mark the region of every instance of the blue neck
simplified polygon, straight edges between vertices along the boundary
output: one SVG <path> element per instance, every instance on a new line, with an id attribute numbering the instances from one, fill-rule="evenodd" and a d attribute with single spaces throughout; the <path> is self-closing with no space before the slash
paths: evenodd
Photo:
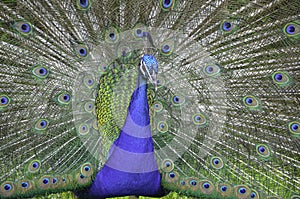
<path id="1" fill-rule="evenodd" d="M 132 95 L 125 123 L 121 131 L 119 136 L 111 147 L 108 159 L 103 168 L 98 172 L 92 185 L 86 193 L 90 198 L 97 197 L 101 198 L 133 195 L 144 196 L 154 196 L 159 197 L 165 194 L 161 187 L 161 177 L 156 164 L 154 151 L 154 147 L 150 125 L 150 119 L 147 92 L 147 81 L 139 71 L 139 73 L 136 88 Z"/>

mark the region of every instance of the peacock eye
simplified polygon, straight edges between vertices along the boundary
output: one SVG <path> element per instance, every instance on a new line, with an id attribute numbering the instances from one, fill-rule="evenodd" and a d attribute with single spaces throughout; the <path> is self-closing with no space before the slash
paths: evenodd
<path id="1" fill-rule="evenodd" d="M 105 41 L 108 43 L 114 44 L 118 42 L 119 40 L 119 30 L 117 28 L 113 27 L 109 27 L 105 32 Z"/>
<path id="2" fill-rule="evenodd" d="M 246 107 L 250 109 L 255 109 L 259 108 L 260 105 L 259 102 L 256 97 L 255 97 L 251 95 L 248 95 L 243 98 L 243 102 Z"/>
<path id="3" fill-rule="evenodd" d="M 84 48 L 80 48 L 79 51 L 79 55 L 83 57 L 87 55 L 87 50 Z"/>
<path id="4" fill-rule="evenodd" d="M 300 123 L 295 121 L 291 122 L 288 124 L 289 131 L 291 134 L 293 136 L 297 138 L 298 137 L 300 137 Z"/>
<path id="5" fill-rule="evenodd" d="M 66 105 L 70 103 L 71 101 L 71 97 L 69 93 L 68 92 L 64 92 L 62 93 L 57 96 L 57 100 L 60 105 Z"/>
<path id="6" fill-rule="evenodd" d="M 23 23 L 21 26 L 21 31 L 25 33 L 27 33 L 31 30 L 31 26 L 27 23 Z"/>
<path id="7" fill-rule="evenodd" d="M 0 95 L 0 109 L 8 106 L 11 100 L 10 99 L 7 95 L 1 94 Z"/>
<path id="8" fill-rule="evenodd" d="M 197 125 L 201 126 L 206 124 L 207 123 L 207 119 L 206 118 L 203 114 L 199 113 L 198 113 L 194 115 L 193 118 L 193 122 L 196 126 Z"/>
<path id="9" fill-rule="evenodd" d="M 289 25 L 286 27 L 286 31 L 287 33 L 292 35 L 295 34 L 296 30 L 296 27 L 293 25 Z"/>
<path id="10" fill-rule="evenodd" d="M 98 70 L 100 73 L 100 74 L 104 74 L 107 73 L 108 67 L 109 66 L 100 66 L 99 65 Z"/>
<path id="11" fill-rule="evenodd" d="M 75 48 L 77 56 L 81 59 L 82 59 L 86 58 L 89 52 L 89 50 L 87 46 L 85 45 L 80 45 L 82 44 L 78 45 L 75 47 Z"/>
<path id="12" fill-rule="evenodd" d="M 205 189 L 209 189 L 210 187 L 210 183 L 206 182 L 204 183 L 203 184 L 203 188 Z"/>
<path id="13" fill-rule="evenodd" d="M 300 34 L 300 25 L 299 21 L 295 21 L 297 22 L 292 22 L 288 23 L 284 26 L 283 31 L 285 34 L 287 36 L 291 38 L 298 38 L 298 37 Z"/>
<path id="14" fill-rule="evenodd" d="M 11 184 L 5 184 L 4 186 L 4 190 L 9 191 L 13 188 L 12 187 Z"/>
<path id="15" fill-rule="evenodd" d="M 264 158 L 267 158 L 271 156 L 271 152 L 268 146 L 263 144 L 259 144 L 256 146 L 256 150 L 258 154 L 259 155 Z"/>
<path id="16" fill-rule="evenodd" d="M 95 86 L 95 83 L 94 76 L 90 74 L 86 74 L 83 78 L 83 82 L 86 87 L 90 89 L 91 88 Z"/>
<path id="17" fill-rule="evenodd" d="M 94 103 L 92 102 L 89 102 L 85 103 L 84 107 L 85 111 L 89 112 L 89 113 L 93 111 L 94 109 Z"/>
<path id="18" fill-rule="evenodd" d="M 287 72 L 283 71 L 278 71 L 272 74 L 272 76 L 273 82 L 278 85 L 283 86 L 288 85 L 290 83 L 291 79 Z"/>
<path id="19" fill-rule="evenodd" d="M 173 105 L 178 106 L 182 105 L 183 103 L 184 105 L 185 100 L 184 96 L 180 95 L 175 95 L 172 97 L 172 101 Z"/>
<path id="20" fill-rule="evenodd" d="M 226 192 L 227 190 L 227 186 L 221 186 L 220 190 L 223 192 Z"/>
<path id="21" fill-rule="evenodd" d="M 36 123 L 35 125 L 35 129 L 39 131 L 43 131 L 46 130 L 49 124 L 48 120 L 44 119 L 39 119 Z"/>
<path id="22" fill-rule="evenodd" d="M 36 66 L 32 71 L 33 75 L 40 79 L 46 79 L 44 78 L 48 77 L 49 73 L 49 71 L 47 67 L 43 66 Z"/>
<path id="23" fill-rule="evenodd" d="M 163 161 L 161 165 L 161 169 L 165 172 L 171 172 L 174 168 L 174 164 L 172 160 L 168 159 L 167 159 Z"/>
<path id="24" fill-rule="evenodd" d="M 168 131 L 168 124 L 164 121 L 162 121 L 158 123 L 157 128 L 159 132 L 164 133 Z"/>
<path id="25" fill-rule="evenodd" d="M 175 45 L 173 40 L 166 40 L 168 41 L 164 41 L 160 46 L 160 51 L 161 55 L 166 56 L 168 56 L 172 54 L 174 50 L 174 47 Z"/>
<path id="26" fill-rule="evenodd" d="M 154 101 L 153 108 L 154 106 L 154 111 L 157 112 L 159 112 L 163 110 L 163 106 L 161 102 L 157 101 L 155 103 Z"/>
<path id="27" fill-rule="evenodd" d="M 78 128 L 78 131 L 80 135 L 85 135 L 89 133 L 89 129 L 88 125 L 84 123 L 85 124 L 81 124 Z"/>
<path id="28" fill-rule="evenodd" d="M 215 157 L 211 158 L 211 163 L 212 167 L 216 169 L 220 169 L 223 168 L 224 164 L 222 159 L 218 157 Z"/>
<path id="29" fill-rule="evenodd" d="M 39 171 L 41 165 L 40 161 L 36 160 L 33 160 L 33 162 L 32 160 L 28 166 L 28 171 L 31 173 L 37 173 L 35 172 Z"/>
<path id="30" fill-rule="evenodd" d="M 22 182 L 21 184 L 22 188 L 28 188 L 29 186 L 28 182 Z"/>
<path id="31" fill-rule="evenodd" d="M 47 185 L 49 182 L 50 181 L 49 178 L 43 178 L 42 183 L 43 181 L 43 184 Z"/>
<path id="32" fill-rule="evenodd" d="M 237 27 L 236 22 L 233 21 L 233 20 L 227 19 L 229 20 L 225 20 L 221 23 L 220 28 L 223 33 L 227 34 L 231 33 L 236 30 Z"/>
<path id="33" fill-rule="evenodd" d="M 196 186 L 197 185 L 197 181 L 195 180 L 191 180 L 190 183 L 191 186 Z"/>
<path id="34" fill-rule="evenodd" d="M 235 194 L 238 198 L 247 198 L 249 197 L 251 192 L 250 191 L 250 190 L 247 186 L 243 185 L 240 185 L 236 186 L 234 190 Z"/>
<path id="35" fill-rule="evenodd" d="M 223 21 L 222 29 L 225 31 L 230 31 L 232 29 L 232 25 L 231 22 L 225 21 L 224 23 Z"/>
<path id="36" fill-rule="evenodd" d="M 253 191 L 250 196 L 251 198 L 255 198 L 256 196 L 256 195 Z"/>
<path id="37" fill-rule="evenodd" d="M 77 0 L 77 7 L 78 9 L 83 11 L 88 10 L 91 6 L 91 0 Z"/>
<path id="38" fill-rule="evenodd" d="M 15 22 L 14 27 L 17 31 L 23 35 L 28 35 L 32 33 L 32 26 L 29 22 L 23 21 L 18 21 L 20 22 Z"/>
<path id="39" fill-rule="evenodd" d="M 143 31 L 141 29 L 137 29 L 135 33 L 136 36 L 140 38 L 143 37 Z"/>
<path id="40" fill-rule="evenodd" d="M 92 164 L 90 163 L 84 163 L 81 167 L 81 173 L 84 177 L 88 177 L 92 175 L 93 173 Z"/>
<path id="41" fill-rule="evenodd" d="M 80 0 L 79 3 L 80 1 L 80 6 L 85 7 L 83 8 L 87 7 L 89 2 L 87 1 L 89 0 Z"/>
<path id="42" fill-rule="evenodd" d="M 170 179 L 171 178 L 175 178 L 176 176 L 176 174 L 172 172 L 170 173 L 169 174 Z"/>
<path id="43" fill-rule="evenodd" d="M 175 4 L 175 0 L 160 0 L 160 4 L 163 10 L 166 11 L 172 10 Z"/>
<path id="44" fill-rule="evenodd" d="M 237 191 L 241 194 L 245 194 L 246 192 L 246 188 L 241 188 Z"/>
<path id="45" fill-rule="evenodd" d="M 170 46 L 166 44 L 167 45 L 163 45 L 162 48 L 163 53 L 167 53 L 170 52 Z"/>
<path id="46" fill-rule="evenodd" d="M 55 184 L 59 181 L 58 180 L 57 178 L 53 178 L 52 181 L 53 184 Z"/>
<path id="47" fill-rule="evenodd" d="M 212 65 L 208 65 L 203 69 L 205 74 L 208 76 L 215 76 L 219 74 L 220 74 L 221 69 L 220 68 L 219 66 L 215 64 L 210 64 Z"/>

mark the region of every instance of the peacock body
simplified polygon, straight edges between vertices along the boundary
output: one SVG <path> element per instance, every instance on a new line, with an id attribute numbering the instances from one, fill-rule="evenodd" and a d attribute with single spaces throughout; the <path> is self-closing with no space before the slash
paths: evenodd
<path id="1" fill-rule="evenodd" d="M 300 83 L 300 3 L 296 0 L 255 1 L 245 0 L 214 0 L 210 1 L 194 0 L 101 0 L 68 0 L 64 1 L 50 0 L 1 0 L 0 5 L 0 66 L 0 198 L 23 198 L 72 190 L 80 198 L 100 198 L 131 195 L 161 197 L 171 191 L 188 196 L 201 198 L 274 199 L 300 199 L 300 193 Z"/>

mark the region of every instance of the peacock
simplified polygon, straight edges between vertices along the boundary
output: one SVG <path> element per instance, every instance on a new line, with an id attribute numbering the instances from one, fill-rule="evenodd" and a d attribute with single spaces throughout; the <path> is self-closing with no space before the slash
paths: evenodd
<path id="1" fill-rule="evenodd" d="M 84 0 L 0 0 L 0 198 L 27 198 L 70 191 L 78 198 L 103 198 L 133 195 L 137 196 L 162 197 L 171 192 L 178 193 L 177 197 L 186 196 L 194 198 L 263 199 L 300 199 L 300 2 L 295 0 Z"/>

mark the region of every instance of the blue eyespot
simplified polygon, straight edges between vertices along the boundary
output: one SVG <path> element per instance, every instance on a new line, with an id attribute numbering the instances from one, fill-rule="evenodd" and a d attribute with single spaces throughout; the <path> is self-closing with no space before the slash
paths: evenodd
<path id="1" fill-rule="evenodd" d="M 238 192 L 241 194 L 245 194 L 247 190 L 245 189 L 247 188 L 239 188 Z"/>
<path id="2" fill-rule="evenodd" d="M 197 115 L 194 117 L 195 121 L 196 122 L 198 122 L 196 123 L 200 122 L 201 118 L 199 115 Z"/>
<path id="3" fill-rule="evenodd" d="M 84 169 L 85 171 L 89 171 L 90 169 L 90 167 L 89 166 L 85 166 Z"/>
<path id="4" fill-rule="evenodd" d="M 90 0 L 77 0 L 77 8 L 80 10 L 85 11 L 89 9 L 91 5 L 91 4 Z"/>
<path id="5" fill-rule="evenodd" d="M 190 183 L 191 186 L 196 186 L 197 185 L 197 181 L 195 180 L 191 180 Z"/>
<path id="6" fill-rule="evenodd" d="M 277 74 L 273 77 L 275 77 L 275 81 L 280 82 L 281 82 L 282 78 L 283 80 L 283 75 L 280 73 Z"/>
<path id="7" fill-rule="evenodd" d="M 172 166 L 171 165 L 171 164 L 168 160 L 166 163 L 165 161 L 165 166 L 168 167 Z"/>
<path id="8" fill-rule="evenodd" d="M 49 179 L 48 178 L 44 178 L 43 180 L 43 184 L 45 184 L 45 185 L 49 183 Z"/>
<path id="9" fill-rule="evenodd" d="M 136 36 L 140 38 L 143 37 L 143 31 L 141 29 L 137 29 L 136 32 Z"/>
<path id="10" fill-rule="evenodd" d="M 80 174 L 80 178 L 83 179 L 85 178 L 84 175 Z"/>
<path id="11" fill-rule="evenodd" d="M 169 8 L 171 7 L 173 2 L 171 1 L 173 0 L 163 0 L 163 4 L 162 4 L 164 8 L 168 9 Z"/>
<path id="12" fill-rule="evenodd" d="M 203 188 L 208 189 L 210 188 L 210 184 L 207 182 L 203 184 Z"/>
<path id="13" fill-rule="evenodd" d="M 52 183 L 55 184 L 57 183 L 58 179 L 57 178 L 53 178 Z"/>
<path id="14" fill-rule="evenodd" d="M 33 162 L 32 165 L 32 167 L 36 169 L 37 168 L 39 167 L 39 163 L 37 162 Z"/>
<path id="15" fill-rule="evenodd" d="M 162 48 L 162 52 L 165 53 L 169 53 L 171 48 L 170 47 L 170 46 L 166 44 L 167 45 L 163 45 Z"/>
<path id="16" fill-rule="evenodd" d="M 89 4 L 88 0 L 80 0 L 79 2 L 81 7 L 85 8 L 89 6 Z"/>
<path id="17" fill-rule="evenodd" d="M 214 68 L 211 66 L 207 66 L 205 69 L 207 73 L 211 74 L 212 72 L 213 74 Z"/>
<path id="18" fill-rule="evenodd" d="M 64 91 L 57 96 L 57 101 L 59 104 L 60 105 L 65 106 L 63 105 L 68 105 L 70 103 L 71 99 L 71 95 L 68 93 L 70 92 Z"/>
<path id="19" fill-rule="evenodd" d="M 26 182 L 22 182 L 21 185 L 23 188 L 28 188 L 29 184 Z"/>
<path id="20" fill-rule="evenodd" d="M 41 120 L 40 122 L 40 126 L 43 128 L 45 128 L 47 125 L 47 121 L 45 120 Z"/>
<path id="21" fill-rule="evenodd" d="M 46 76 L 48 73 L 46 68 L 41 67 L 40 69 L 39 67 L 39 75 L 44 76 Z"/>
<path id="22" fill-rule="evenodd" d="M 232 28 L 232 24 L 230 22 L 226 21 L 225 21 L 222 26 L 222 29 L 225 31 L 230 31 Z"/>
<path id="23" fill-rule="evenodd" d="M 180 101 L 178 96 L 174 96 L 173 100 L 176 104 L 177 103 Z"/>
<path id="24" fill-rule="evenodd" d="M 288 25 L 286 28 L 286 32 L 291 35 L 295 34 L 296 30 L 296 27 L 295 26 L 291 24 L 292 25 Z"/>
<path id="25" fill-rule="evenodd" d="M 263 146 L 260 146 L 258 149 L 260 153 L 264 153 L 266 150 L 267 149 Z"/>
<path id="26" fill-rule="evenodd" d="M 251 198 L 255 198 L 256 197 L 256 193 L 254 192 L 252 192 L 250 196 Z"/>
<path id="27" fill-rule="evenodd" d="M 291 128 L 293 131 L 297 131 L 299 127 L 299 125 L 297 124 L 293 124 L 292 123 Z"/>
<path id="28" fill-rule="evenodd" d="M 87 83 L 89 84 L 87 85 L 92 85 L 94 81 L 91 79 L 89 79 Z"/>
<path id="29" fill-rule="evenodd" d="M 38 132 L 45 131 L 46 130 L 49 124 L 49 122 L 45 119 L 39 119 L 36 123 L 34 128 L 36 129 L 34 130 L 40 131 Z"/>
<path id="30" fill-rule="evenodd" d="M 13 187 L 9 184 L 5 184 L 4 187 L 4 188 L 6 191 L 10 191 L 12 188 Z"/>
<path id="31" fill-rule="evenodd" d="M 87 55 L 87 50 L 84 48 L 80 48 L 79 51 L 79 55 L 83 57 Z"/>
<path id="32" fill-rule="evenodd" d="M 217 158 L 213 160 L 214 164 L 217 165 L 220 163 L 219 158 L 218 160 Z"/>
<path id="33" fill-rule="evenodd" d="M 64 101 L 67 102 L 70 100 L 70 95 L 68 94 L 64 94 L 63 97 Z"/>
<path id="34" fill-rule="evenodd" d="M 221 189 L 222 192 L 226 192 L 227 190 L 227 186 L 222 186 Z"/>
<path id="35" fill-rule="evenodd" d="M 110 40 L 113 41 L 116 39 L 116 34 L 114 33 L 110 33 L 109 36 Z"/>
<path id="36" fill-rule="evenodd" d="M 1 105 L 7 105 L 9 101 L 9 99 L 7 97 L 3 96 L 2 98 L 1 96 L 0 102 L 1 100 Z"/>
<path id="37" fill-rule="evenodd" d="M 23 33 L 27 33 L 31 31 L 31 27 L 30 24 L 26 23 L 22 23 L 24 24 L 21 24 L 21 30 Z"/>
<path id="38" fill-rule="evenodd" d="M 251 105 L 253 103 L 253 99 L 251 97 L 247 97 L 249 98 L 245 98 L 247 99 L 245 100 L 248 105 Z"/>
<path id="39" fill-rule="evenodd" d="M 171 178 L 175 178 L 176 177 L 175 173 L 170 173 L 169 176 Z"/>

